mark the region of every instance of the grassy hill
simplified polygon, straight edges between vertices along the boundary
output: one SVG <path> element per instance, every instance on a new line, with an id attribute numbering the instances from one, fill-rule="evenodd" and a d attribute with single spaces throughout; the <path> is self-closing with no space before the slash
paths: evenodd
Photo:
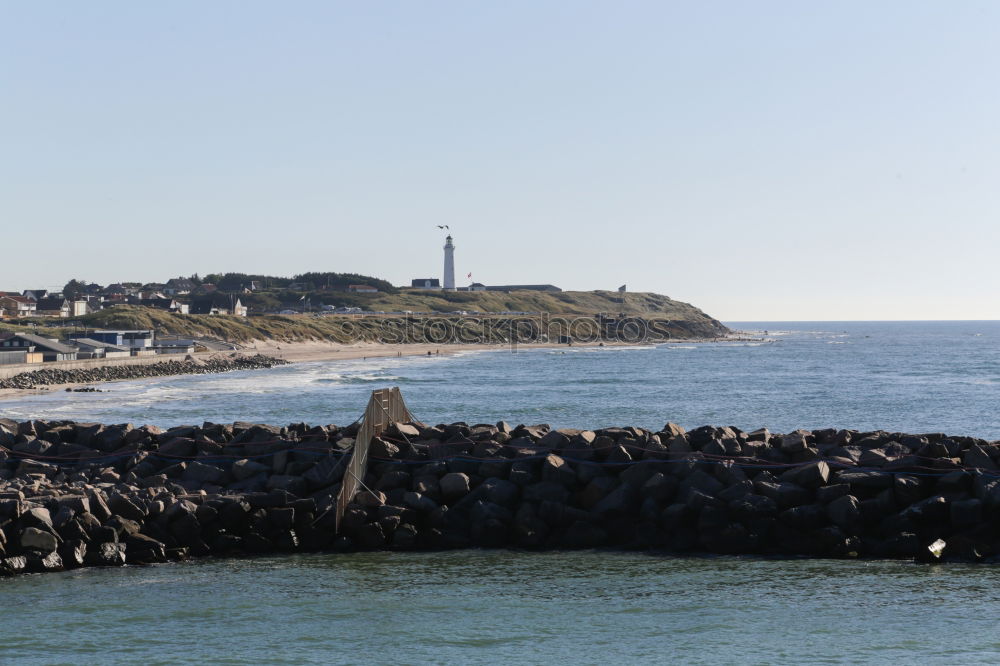
<path id="1" fill-rule="evenodd" d="M 267 339 L 283 341 L 324 340 L 347 343 L 362 340 L 393 342 L 423 342 L 419 328 L 433 322 L 462 329 L 474 336 L 509 326 L 511 321 L 524 322 L 528 331 L 537 330 L 536 317 L 497 315 L 501 312 L 545 313 L 591 319 L 598 313 L 617 315 L 623 313 L 632 317 L 662 322 L 662 337 L 715 337 L 729 332 L 722 324 L 690 304 L 678 302 L 655 293 L 630 293 L 624 300 L 615 292 L 437 292 L 403 290 L 396 294 L 353 294 L 359 305 L 369 310 L 428 312 L 477 311 L 485 314 L 467 318 L 454 315 L 402 317 L 350 317 L 309 314 L 295 315 L 264 315 L 247 317 L 173 314 L 150 308 L 127 306 L 113 307 L 79 319 L 86 328 L 156 329 L 159 333 L 193 337 L 211 337 L 233 342 Z M 37 332 L 48 337 L 61 337 L 71 329 L 39 328 Z M 25 330 L 23 326 L 8 325 L 0 326 L 9 330 Z"/>
<path id="2" fill-rule="evenodd" d="M 460 310 L 484 313 L 519 312 L 545 312 L 557 314 L 576 314 L 591 315 L 599 313 L 615 314 L 620 313 L 643 316 L 664 316 L 682 320 L 704 319 L 707 315 L 693 305 L 673 300 L 666 296 L 648 292 L 628 293 L 623 300 L 619 292 L 603 291 L 579 291 L 545 292 L 527 290 L 510 292 L 449 292 L 405 289 L 393 294 L 382 293 L 370 294 L 337 294 L 336 301 L 374 311 L 450 312 Z"/>

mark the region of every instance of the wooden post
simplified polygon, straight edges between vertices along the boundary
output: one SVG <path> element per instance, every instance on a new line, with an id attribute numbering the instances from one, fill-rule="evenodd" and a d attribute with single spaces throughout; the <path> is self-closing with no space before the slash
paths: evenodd
<path id="1" fill-rule="evenodd" d="M 363 481 L 367 471 L 369 447 L 372 439 L 382 434 L 391 424 L 414 420 L 406 406 L 398 387 L 373 390 L 360 425 L 337 499 L 335 519 L 335 533 L 339 534 L 343 518 L 347 507 L 363 485 Z"/>

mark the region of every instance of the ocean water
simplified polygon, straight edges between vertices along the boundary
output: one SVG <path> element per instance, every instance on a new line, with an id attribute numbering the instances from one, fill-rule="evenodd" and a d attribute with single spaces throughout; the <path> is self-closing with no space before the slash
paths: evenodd
<path id="1" fill-rule="evenodd" d="M 483 663 L 887 663 L 966 664 L 1000 662 L 1000 569 L 986 565 L 919 565 L 907 563 L 741 558 L 681 558 L 613 552 L 532 553 L 511 551 L 463 551 L 450 553 L 319 555 L 204 561 L 0 579 L 3 622 L 0 663 Z M 210 421 L 349 423 L 360 415 L 372 388 L 399 385 L 413 413 L 427 422 L 541 422 L 570 427 L 625 425 L 659 427 L 670 420 L 691 428 L 705 423 L 785 431 L 797 428 L 836 427 L 961 434 L 1000 440 L 1000 322 L 837 323 L 729 324 L 767 339 L 759 342 L 503 351 L 450 356 L 300 364 L 272 370 L 113 383 L 109 393 L 32 396 L 0 402 L 0 416 L 169 425 Z"/>
<path id="2" fill-rule="evenodd" d="M 517 422 L 588 428 L 627 424 L 659 429 L 669 420 L 690 428 L 708 424 L 737 426 L 747 430 L 765 426 L 778 433 L 795 429 L 830 427 L 915 432 L 942 432 L 1000 440 L 1000 321 L 981 322 L 799 323 L 729 323 L 768 341 L 591 348 L 526 349 L 460 353 L 456 355 L 305 363 L 268 370 L 109 383 L 99 386 L 109 393 L 57 393 L 0 401 L 0 415 L 15 419 L 42 418 L 169 425 L 246 420 L 278 424 L 294 422 L 347 424 L 360 417 L 372 388 L 399 385 L 410 410 L 424 422 Z"/>
<path id="3" fill-rule="evenodd" d="M 4 617 L 0 662 L 12 664 L 484 664 L 525 663 L 598 664 L 804 664 L 906 663 L 943 664 L 996 663 L 1000 656 L 1000 629 L 996 614 L 1000 569 L 970 565 L 920 566 L 906 563 L 671 557 L 609 552 L 531 553 L 503 551 L 463 551 L 440 553 L 380 553 L 202 561 L 108 570 L 92 569 L 0 580 Z"/>

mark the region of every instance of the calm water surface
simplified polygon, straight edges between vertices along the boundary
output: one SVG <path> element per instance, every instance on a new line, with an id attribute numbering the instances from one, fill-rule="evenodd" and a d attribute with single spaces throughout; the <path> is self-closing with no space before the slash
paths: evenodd
<path id="1" fill-rule="evenodd" d="M 453 553 L 325 555 L 180 563 L 153 567 L 78 571 L 0 581 L 3 618 L 0 662 L 15 664 L 86 663 L 644 663 L 995 663 L 1000 661 L 1000 568 L 969 565 L 926 566 L 889 562 L 677 558 L 605 552 L 545 553 L 466 551 Z M 350 423 L 361 413 L 371 388 L 399 384 L 413 412 L 428 422 L 505 420 L 573 427 L 616 425 L 660 426 L 669 419 L 690 428 L 707 423 L 786 431 L 801 427 L 843 427 L 966 434 L 1000 440 L 1000 322 L 932 322 L 928 323 L 812 323 L 734 324 L 743 329 L 766 329 L 773 342 L 478 353 L 446 357 L 299 364 L 270 371 L 112 383 L 108 393 L 36 396 L 0 402 L 0 415 L 12 418 L 69 418 L 91 421 L 172 424 L 232 421 Z"/>
<path id="2" fill-rule="evenodd" d="M 968 565 L 926 566 L 887 562 L 677 558 L 606 552 L 544 553 L 467 551 L 425 554 L 315 555 L 260 559 L 192 562 L 141 568 L 77 571 L 0 581 L 5 613 L 0 659 L 13 664 L 86 663 L 346 663 L 669 663 L 996 663 L 1000 658 L 1000 622 L 997 611 L 1000 569 Z"/>

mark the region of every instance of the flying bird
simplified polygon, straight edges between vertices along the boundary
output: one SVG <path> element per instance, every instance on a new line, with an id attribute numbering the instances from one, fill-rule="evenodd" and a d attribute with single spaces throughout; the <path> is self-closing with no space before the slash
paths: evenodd
<path id="1" fill-rule="evenodd" d="M 451 228 L 447 225 L 438 225 L 436 226 L 440 229 L 449 229 Z"/>

